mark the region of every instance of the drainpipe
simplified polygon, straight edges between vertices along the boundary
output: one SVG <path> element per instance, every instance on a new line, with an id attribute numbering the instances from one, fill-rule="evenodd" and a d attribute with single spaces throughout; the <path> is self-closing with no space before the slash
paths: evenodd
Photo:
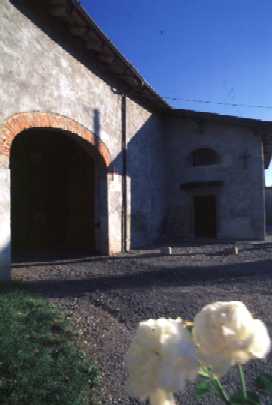
<path id="1" fill-rule="evenodd" d="M 123 93 L 121 96 L 121 111 L 122 133 L 122 252 L 125 253 L 128 251 L 127 248 L 127 133 L 126 129 L 127 111 L 127 102 L 126 97 Z"/>

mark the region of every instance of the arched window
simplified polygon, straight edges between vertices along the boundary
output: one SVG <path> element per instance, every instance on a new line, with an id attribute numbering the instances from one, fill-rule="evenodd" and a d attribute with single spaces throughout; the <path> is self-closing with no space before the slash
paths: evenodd
<path id="1" fill-rule="evenodd" d="M 191 154 L 191 161 L 193 166 L 202 166 L 213 165 L 219 163 L 220 160 L 218 155 L 213 149 L 205 148 L 201 148 L 194 150 Z"/>

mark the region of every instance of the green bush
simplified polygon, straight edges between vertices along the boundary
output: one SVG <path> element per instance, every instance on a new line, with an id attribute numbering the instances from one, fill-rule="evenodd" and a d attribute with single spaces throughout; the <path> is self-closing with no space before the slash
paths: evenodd
<path id="1" fill-rule="evenodd" d="M 95 402 L 90 399 L 92 390 L 97 383 L 98 377 L 97 369 L 77 347 L 74 342 L 74 336 L 68 323 L 55 307 L 51 305 L 45 300 L 22 291 L 21 290 L 1 292 L 0 299 L 0 404 L 11 405 L 59 405 L 79 405 L 94 404 Z"/>

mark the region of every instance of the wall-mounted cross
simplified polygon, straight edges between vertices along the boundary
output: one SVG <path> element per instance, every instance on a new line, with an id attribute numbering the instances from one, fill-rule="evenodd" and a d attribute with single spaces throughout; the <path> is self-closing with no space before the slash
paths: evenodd
<path id="1" fill-rule="evenodd" d="M 241 159 L 243 163 L 243 167 L 245 170 L 248 166 L 248 159 L 250 158 L 250 154 L 249 156 L 248 152 L 246 152 L 240 155 L 240 159 Z"/>

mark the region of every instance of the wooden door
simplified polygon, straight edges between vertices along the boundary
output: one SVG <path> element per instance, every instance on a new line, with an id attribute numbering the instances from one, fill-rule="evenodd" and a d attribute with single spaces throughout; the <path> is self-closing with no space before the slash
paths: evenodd
<path id="1" fill-rule="evenodd" d="M 212 195 L 204 195 L 194 196 L 194 229 L 195 237 L 200 238 L 216 238 L 216 231 L 217 227 L 216 218 L 216 196 L 211 194 Z"/>

